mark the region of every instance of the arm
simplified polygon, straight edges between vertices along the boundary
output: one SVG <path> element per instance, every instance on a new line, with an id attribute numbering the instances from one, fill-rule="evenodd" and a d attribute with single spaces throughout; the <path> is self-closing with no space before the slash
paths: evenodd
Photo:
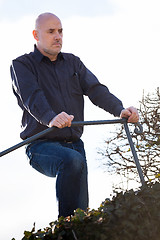
<path id="1" fill-rule="evenodd" d="M 122 102 L 115 96 L 113 95 L 105 85 L 101 84 L 93 73 L 85 67 L 85 66 L 80 60 L 78 64 L 77 64 L 79 69 L 78 72 L 79 79 L 81 87 L 85 96 L 86 94 L 92 102 L 92 103 L 110 113 L 114 115 L 115 116 L 120 116 L 121 111 L 124 109 Z"/>
<path id="2" fill-rule="evenodd" d="M 79 72 L 79 76 L 80 84 L 84 94 L 87 95 L 92 102 L 93 103 L 106 111 L 114 115 L 115 116 L 117 116 L 128 118 L 128 122 L 138 122 L 139 118 L 138 112 L 136 108 L 132 107 L 131 107 L 124 109 L 122 102 L 115 96 L 111 93 L 107 87 L 100 83 L 94 74 L 86 68 L 84 64 L 78 58 L 79 63 L 77 63 L 79 69 L 78 74 Z"/>
<path id="3" fill-rule="evenodd" d="M 23 111 L 25 108 L 38 122 L 44 125 L 48 125 L 49 121 L 54 117 L 56 116 L 56 114 L 52 109 L 48 103 L 46 98 L 42 90 L 39 86 L 37 79 L 35 75 L 28 66 L 19 61 L 15 60 L 12 65 L 11 68 L 11 75 L 13 84 L 12 84 L 14 92 L 18 100 L 18 102 Z"/>

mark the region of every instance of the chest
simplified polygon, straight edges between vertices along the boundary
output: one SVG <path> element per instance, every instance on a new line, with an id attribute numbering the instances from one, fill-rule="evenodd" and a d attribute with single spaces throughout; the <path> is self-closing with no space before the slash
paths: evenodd
<path id="1" fill-rule="evenodd" d="M 80 82 L 80 80 L 78 72 L 78 68 L 77 68 L 72 64 L 67 62 L 61 61 L 55 64 L 50 62 L 51 63 L 41 62 L 40 65 L 35 66 L 35 70 L 36 78 L 40 88 L 44 91 L 45 95 L 51 96 L 66 95 L 64 96 L 83 95 L 82 90 Z"/>

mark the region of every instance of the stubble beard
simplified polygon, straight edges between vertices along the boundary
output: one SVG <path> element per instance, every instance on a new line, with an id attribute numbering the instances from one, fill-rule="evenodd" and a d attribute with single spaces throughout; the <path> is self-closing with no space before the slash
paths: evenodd
<path id="1" fill-rule="evenodd" d="M 57 57 L 57 56 L 61 50 L 61 48 L 58 52 L 58 50 L 56 51 L 48 49 L 43 49 L 44 52 L 48 55 L 52 57 Z"/>

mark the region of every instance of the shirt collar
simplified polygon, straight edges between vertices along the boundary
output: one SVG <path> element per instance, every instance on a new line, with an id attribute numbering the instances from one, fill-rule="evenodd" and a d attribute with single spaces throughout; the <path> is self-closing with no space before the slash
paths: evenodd
<path id="1" fill-rule="evenodd" d="M 40 63 L 43 59 L 44 58 L 46 58 L 38 49 L 36 45 L 34 45 L 34 50 L 33 55 L 36 60 Z M 62 52 L 60 52 L 57 57 L 58 60 L 64 59 L 65 58 Z"/>

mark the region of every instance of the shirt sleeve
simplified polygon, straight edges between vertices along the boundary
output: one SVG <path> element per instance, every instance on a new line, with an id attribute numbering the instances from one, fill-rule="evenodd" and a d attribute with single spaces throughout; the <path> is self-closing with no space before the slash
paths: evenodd
<path id="1" fill-rule="evenodd" d="M 56 114 L 52 109 L 47 101 L 47 100 L 41 88 L 40 88 L 36 77 L 26 65 L 20 61 L 14 60 L 12 63 L 10 70 L 11 70 L 11 74 L 13 90 L 18 100 L 18 103 L 22 109 L 22 110 L 25 109 L 40 123 L 47 126 L 52 118 L 56 116 Z"/>
<path id="2" fill-rule="evenodd" d="M 92 102 L 92 103 L 110 113 L 114 115 L 115 116 L 120 116 L 121 111 L 124 109 L 122 102 L 115 96 L 113 95 L 105 85 L 101 84 L 93 73 L 85 67 L 85 66 L 80 60 L 79 65 L 79 73 L 80 83 L 82 88 L 85 95 L 87 95 Z"/>

